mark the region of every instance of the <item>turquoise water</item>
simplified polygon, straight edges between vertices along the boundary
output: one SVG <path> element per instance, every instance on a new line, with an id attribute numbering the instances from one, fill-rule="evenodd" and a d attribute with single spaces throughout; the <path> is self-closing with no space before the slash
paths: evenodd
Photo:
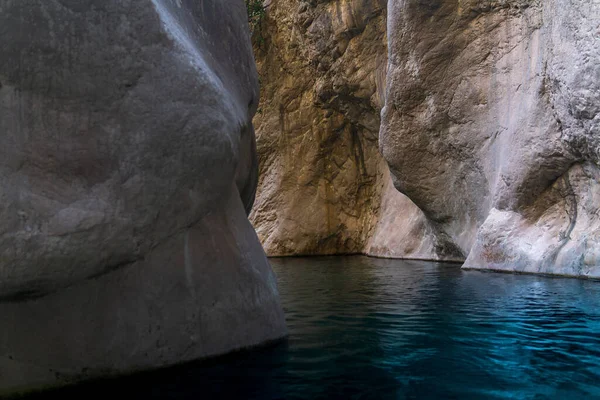
<path id="1" fill-rule="evenodd" d="M 540 399 L 583 399 L 600 398 L 600 282 L 571 279 L 463 271 L 457 265 L 354 257 L 272 259 L 286 313 L 290 336 L 287 341 L 276 346 L 243 353 L 208 363 L 198 363 L 129 378 L 87 385 L 60 391 L 61 398 L 85 398 L 92 395 L 124 395 L 137 398 L 184 399 Z"/>

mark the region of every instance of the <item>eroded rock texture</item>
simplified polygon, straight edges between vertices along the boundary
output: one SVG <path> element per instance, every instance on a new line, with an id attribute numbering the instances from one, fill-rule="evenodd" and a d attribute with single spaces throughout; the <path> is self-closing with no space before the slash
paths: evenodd
<path id="1" fill-rule="evenodd" d="M 261 107 L 255 119 L 261 175 L 256 204 L 251 219 L 269 255 L 364 253 L 385 256 L 402 256 L 437 259 L 449 255 L 441 235 L 429 235 L 432 227 L 410 200 L 395 191 L 390 183 L 389 171 L 378 150 L 378 136 L 385 83 L 387 58 L 386 17 L 386 0 L 319 1 L 271 0 L 266 3 L 267 11 L 262 30 L 254 34 L 255 50 L 262 84 Z"/>
<path id="2" fill-rule="evenodd" d="M 465 268 L 483 268 L 600 277 L 600 226 L 598 193 L 600 126 L 600 2 L 584 0 L 430 1 L 407 0 L 389 2 L 389 53 L 387 95 L 380 136 L 381 150 L 390 165 L 396 187 L 424 211 L 429 222 L 446 235 L 467 258 Z"/>
<path id="3" fill-rule="evenodd" d="M 91 377 L 157 367 L 222 353 L 281 337 L 286 332 L 274 277 L 248 217 L 258 179 L 252 118 L 258 102 L 258 86 L 243 0 L 112 0 L 0 0 L 0 255 L 0 393 L 60 384 Z"/>

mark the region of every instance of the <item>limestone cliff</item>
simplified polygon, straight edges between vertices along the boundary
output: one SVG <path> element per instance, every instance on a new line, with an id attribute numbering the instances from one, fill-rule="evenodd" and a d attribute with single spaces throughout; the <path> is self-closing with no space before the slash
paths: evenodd
<path id="1" fill-rule="evenodd" d="M 257 132 L 260 178 L 256 203 L 251 219 L 269 255 L 368 253 L 374 255 L 422 258 L 454 257 L 442 235 L 432 235 L 433 228 L 410 200 L 393 189 L 388 168 L 378 151 L 378 135 L 384 96 L 387 59 L 386 0 L 316 1 L 273 0 L 265 2 L 266 14 L 261 27 L 254 35 L 254 45 L 261 82 L 261 106 L 254 120 Z"/>
<path id="2" fill-rule="evenodd" d="M 600 2 L 579 0 L 430 1 L 407 0 L 389 2 L 389 50 L 387 92 L 380 136 L 380 147 L 391 168 L 396 186 L 424 211 L 428 220 L 448 236 L 468 257 L 464 267 L 600 277 L 599 159 L 600 127 Z"/>
<path id="3" fill-rule="evenodd" d="M 243 0 L 17 0 L 0 0 L 0 225 L 0 394 L 74 382 L 89 378 L 163 366 L 222 353 L 276 339 L 286 334 L 275 279 L 256 235 L 247 219 L 257 182 L 257 163 L 251 119 L 258 104 L 258 83 Z"/>
<path id="4" fill-rule="evenodd" d="M 255 118 L 261 174 L 256 208 L 251 218 L 270 255 L 360 253 L 397 257 L 466 260 L 465 268 L 484 268 L 585 276 L 600 276 L 598 159 L 600 140 L 600 4 L 596 1 L 480 0 L 398 0 L 310 1 L 266 0 L 266 16 L 255 47 L 263 89 L 261 111 Z M 407 197 L 394 192 L 377 147 L 390 165 L 395 187 Z"/>

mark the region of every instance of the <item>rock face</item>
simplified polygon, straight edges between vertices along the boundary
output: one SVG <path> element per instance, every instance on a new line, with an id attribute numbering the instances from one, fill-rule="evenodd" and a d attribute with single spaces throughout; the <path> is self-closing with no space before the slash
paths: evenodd
<path id="1" fill-rule="evenodd" d="M 389 53 L 386 102 L 382 115 L 380 148 L 391 168 L 396 187 L 424 211 L 429 223 L 448 237 L 467 258 L 464 267 L 600 277 L 599 157 L 600 151 L 600 2 L 581 0 L 562 1 L 554 0 L 457 1 L 445 0 L 428 2 L 407 0 L 390 2 L 388 19 Z"/>
<path id="2" fill-rule="evenodd" d="M 250 217 L 269 255 L 364 253 L 378 256 L 466 261 L 465 267 L 548 273 L 598 277 L 599 226 L 597 194 L 600 117 L 600 3 L 575 0 L 568 2 L 531 0 L 440 1 L 310 1 L 266 0 L 267 16 L 254 41 L 263 88 L 261 110 L 255 119 L 261 175 L 256 206 Z M 377 146 L 389 164 L 399 195 L 390 184 L 389 171 L 378 154 Z"/>
<path id="3" fill-rule="evenodd" d="M 408 199 L 393 189 L 388 168 L 378 150 L 378 135 L 384 96 L 387 58 L 386 17 L 386 0 L 339 1 L 311 1 L 273 0 L 265 2 L 267 12 L 260 31 L 254 33 L 255 50 L 262 87 L 260 111 L 254 119 L 261 173 L 256 203 L 251 219 L 268 254 L 275 256 L 289 255 L 366 253 L 371 255 L 437 259 L 451 257 L 442 235 L 431 235 L 432 227 L 417 207 Z"/>
<path id="4" fill-rule="evenodd" d="M 285 325 L 274 276 L 247 215 L 252 207 L 257 180 L 257 165 L 252 118 L 258 104 L 258 86 L 243 0 L 114 0 L 0 0 L 0 179 L 0 321 L 0 393 L 57 385 L 91 377 L 163 366 L 218 354 L 285 336 Z"/>

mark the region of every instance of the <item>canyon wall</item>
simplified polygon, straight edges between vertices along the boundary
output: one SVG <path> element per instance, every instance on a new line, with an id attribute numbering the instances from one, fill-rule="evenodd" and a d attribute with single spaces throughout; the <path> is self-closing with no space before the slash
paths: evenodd
<path id="1" fill-rule="evenodd" d="M 600 275 L 598 160 L 600 138 L 600 3 L 580 0 L 467 0 L 394 0 L 312 1 L 266 0 L 266 15 L 259 31 L 254 33 L 254 45 L 262 84 L 261 109 L 255 118 L 261 174 L 256 207 L 250 217 L 269 255 L 361 253 L 378 256 L 466 261 L 464 267 L 596 277 Z M 379 151 L 391 169 L 393 185 Z"/>
<path id="2" fill-rule="evenodd" d="M 254 46 L 261 83 L 261 104 L 254 121 L 257 133 L 260 178 L 256 202 L 251 219 L 268 254 L 272 256 L 363 253 L 378 256 L 435 259 L 459 259 L 463 256 L 427 220 L 419 209 L 406 197 L 393 189 L 387 165 L 378 151 L 378 137 L 381 109 L 384 103 L 387 57 L 386 0 L 316 1 L 273 0 L 265 2 L 266 14 L 259 29 L 254 32 Z"/>
<path id="3" fill-rule="evenodd" d="M 258 83 L 243 0 L 109 0 L 0 0 L 0 161 L 0 395 L 66 384 L 86 379 L 154 368 L 219 354 L 281 338 L 286 330 L 274 275 L 247 216 L 253 204 L 258 174 L 252 118 L 258 103 Z"/>
<path id="4" fill-rule="evenodd" d="M 396 187 L 423 210 L 428 220 L 446 234 L 468 256 L 464 268 L 504 270 L 592 277 L 600 277 L 599 157 L 600 131 L 600 2 L 579 0 L 432 1 L 390 1 L 388 21 L 389 51 L 386 104 L 382 114 L 380 148 L 391 168 Z"/>

